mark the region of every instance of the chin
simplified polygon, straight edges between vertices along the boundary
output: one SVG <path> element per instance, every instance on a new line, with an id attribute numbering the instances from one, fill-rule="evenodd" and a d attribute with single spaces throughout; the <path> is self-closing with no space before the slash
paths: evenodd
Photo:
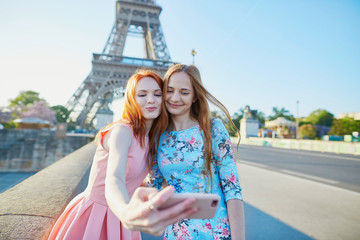
<path id="1" fill-rule="evenodd" d="M 159 118 L 160 113 L 152 113 L 150 114 L 146 114 L 144 117 L 148 120 L 153 120 L 157 118 L 158 116 Z"/>

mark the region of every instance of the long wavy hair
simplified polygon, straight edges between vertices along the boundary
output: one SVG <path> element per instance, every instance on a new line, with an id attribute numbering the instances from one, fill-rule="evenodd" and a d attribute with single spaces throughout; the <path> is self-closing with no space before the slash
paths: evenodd
<path id="1" fill-rule="evenodd" d="M 125 92 L 124 101 L 124 108 L 121 119 L 112 123 L 108 125 L 102 129 L 106 129 L 113 125 L 117 123 L 123 123 L 128 124 L 131 126 L 134 136 L 139 142 L 141 147 L 145 147 L 146 124 L 146 120 L 141 113 L 141 110 L 136 100 L 135 101 L 136 88 L 139 81 L 144 78 L 147 77 L 153 78 L 157 83 L 162 90 L 163 88 L 163 80 L 159 75 L 152 71 L 145 69 L 139 69 L 130 77 L 127 83 Z M 168 117 L 165 106 L 164 101 L 162 101 L 161 106 L 161 111 L 159 116 L 154 120 L 149 133 L 149 152 L 150 156 L 155 156 L 156 151 L 155 146 L 159 146 L 160 136 L 159 132 L 163 132 L 166 128 L 168 124 Z M 101 132 L 100 130 L 96 137 L 96 140 L 98 143 Z M 150 160 L 148 160 L 148 166 L 150 166 Z"/>
<path id="2" fill-rule="evenodd" d="M 233 122 L 229 113 L 225 106 L 210 93 L 206 90 L 202 83 L 201 76 L 199 71 L 197 67 L 193 65 L 175 64 L 168 69 L 164 77 L 164 100 L 166 99 L 166 95 L 169 82 L 170 79 L 173 74 L 178 72 L 182 72 L 186 73 L 189 77 L 194 90 L 194 98 L 196 101 L 192 104 L 190 112 L 190 117 L 198 122 L 200 127 L 203 132 L 204 150 L 205 166 L 205 170 L 204 175 L 209 176 L 212 183 L 211 166 L 212 151 L 211 142 L 211 128 L 210 117 L 211 119 L 209 104 L 208 102 L 210 102 L 219 108 L 226 116 L 230 123 L 234 129 L 238 134 L 239 138 L 238 145 L 240 141 L 240 135 L 239 131 Z M 169 123 L 172 123 L 171 115 L 169 113 Z"/>

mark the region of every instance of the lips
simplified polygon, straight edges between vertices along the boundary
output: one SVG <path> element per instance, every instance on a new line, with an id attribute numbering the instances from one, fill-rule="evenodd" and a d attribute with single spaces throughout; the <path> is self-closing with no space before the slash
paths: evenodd
<path id="1" fill-rule="evenodd" d="M 174 104 L 168 103 L 168 106 L 172 108 L 178 108 L 182 106 L 180 103 L 180 105 L 178 104 Z"/>
<path id="2" fill-rule="evenodd" d="M 150 107 L 146 108 L 147 111 L 151 112 L 157 110 L 157 107 Z"/>

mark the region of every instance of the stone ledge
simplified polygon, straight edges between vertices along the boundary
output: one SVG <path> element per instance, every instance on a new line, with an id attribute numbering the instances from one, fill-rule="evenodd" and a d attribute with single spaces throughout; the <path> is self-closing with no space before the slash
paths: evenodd
<path id="1" fill-rule="evenodd" d="M 53 164 L 34 175 L 30 177 L 14 187 L 0 194 L 0 239 L 46 239 L 50 229 L 71 199 L 86 188 L 89 171 L 96 148 L 95 142 L 91 142 L 78 150 L 59 160 Z"/>

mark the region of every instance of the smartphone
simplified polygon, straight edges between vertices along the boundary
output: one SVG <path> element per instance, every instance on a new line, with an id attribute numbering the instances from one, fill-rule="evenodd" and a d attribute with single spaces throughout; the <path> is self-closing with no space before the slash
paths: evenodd
<path id="1" fill-rule="evenodd" d="M 170 207 L 189 198 L 193 198 L 196 200 L 195 201 L 191 207 L 196 207 L 199 211 L 192 215 L 188 218 L 197 219 L 210 219 L 214 217 L 220 201 L 220 196 L 216 195 L 217 194 L 199 193 L 183 193 L 181 194 L 175 194 L 165 203 L 160 207 L 157 208 L 160 210 L 165 209 Z"/>

